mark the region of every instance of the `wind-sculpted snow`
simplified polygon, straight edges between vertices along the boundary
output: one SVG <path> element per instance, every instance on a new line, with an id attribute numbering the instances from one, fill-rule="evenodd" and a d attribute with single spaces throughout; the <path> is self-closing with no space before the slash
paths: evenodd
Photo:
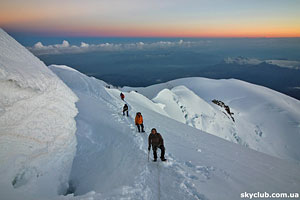
<path id="1" fill-rule="evenodd" d="M 56 196 L 66 190 L 68 186 L 68 178 L 76 149 L 76 138 L 74 134 L 76 129 L 76 124 L 74 118 L 78 112 L 75 106 L 77 98 L 71 90 L 52 72 L 37 58 L 13 39 L 0 28 L 0 142 L 0 189 L 1 199 L 43 199 Z"/>
<path id="2" fill-rule="evenodd" d="M 264 87 L 233 79 L 225 80 L 217 80 L 202 78 L 185 78 L 172 81 L 143 88 L 124 88 L 124 91 L 136 90 L 140 93 L 157 102 L 164 104 L 168 115 L 172 118 L 233 142 L 241 144 L 264 153 L 282 158 L 289 159 L 300 160 L 300 149 L 299 145 L 300 137 L 300 101 L 275 91 Z M 212 103 L 213 99 L 219 100 L 225 102 L 233 113 L 235 122 L 232 121 L 224 109 Z M 177 86 L 181 86 L 180 93 L 176 94 L 178 90 Z M 173 94 L 166 94 L 166 90 Z M 202 126 L 200 121 L 205 121 Z M 204 99 L 207 105 L 203 104 Z M 179 112 L 175 113 L 176 109 Z M 193 95 L 186 95 L 191 93 Z M 207 110 L 212 107 L 213 109 Z M 223 112 L 223 116 L 220 112 Z"/>
<path id="3" fill-rule="evenodd" d="M 102 97 L 100 98 L 107 100 L 105 101 L 110 101 L 110 97 L 111 98 L 105 90 L 104 88 L 109 85 L 104 82 L 95 78 L 91 77 L 87 77 L 87 76 L 69 67 L 62 65 L 50 65 L 49 67 L 52 71 L 56 73 L 58 77 L 61 77 L 66 84 L 67 85 L 74 90 L 81 92 L 90 96 L 96 97 Z"/>
<path id="4" fill-rule="evenodd" d="M 231 118 L 224 112 L 220 110 L 202 99 L 193 92 L 184 86 L 178 86 L 171 89 L 164 89 L 157 94 L 153 101 L 161 104 L 170 117 L 176 120 L 217 136 L 228 139 L 228 140 L 242 144 L 242 141 L 238 140 L 233 134 L 233 133 L 237 132 L 235 125 Z"/>
<path id="5" fill-rule="evenodd" d="M 34 90 L 44 91 L 51 85 L 55 85 L 58 81 L 57 77 L 46 68 L 43 62 L 42 62 L 24 47 L 18 43 L 6 33 L 0 28 L 0 33 L 1 37 L 0 40 L 1 44 L 0 75 L 0 81 L 6 81 L 8 80 L 23 88 L 30 88 Z"/>
<path id="6" fill-rule="evenodd" d="M 79 113 L 76 119 L 78 128 L 76 132 L 78 143 L 76 156 L 74 160 L 70 179 L 71 187 L 68 195 L 59 197 L 59 199 L 69 200 L 74 199 L 79 200 L 83 199 L 108 200 L 118 199 L 173 200 L 199 200 L 214 199 L 235 200 L 239 199 L 242 192 L 254 192 L 258 191 L 275 192 L 296 192 L 300 184 L 300 168 L 298 163 L 283 160 L 263 154 L 242 146 L 224 140 L 172 119 L 172 114 L 167 107 L 166 102 L 170 96 L 169 103 L 174 107 L 187 104 L 188 114 L 202 110 L 203 114 L 220 115 L 230 123 L 233 123 L 223 112 L 199 97 L 193 92 L 182 86 L 166 89 L 155 100 L 162 100 L 159 102 L 153 101 L 142 94 L 134 91 L 123 92 L 125 96 L 125 102 L 119 98 L 120 90 L 113 88 L 104 88 L 105 83 L 101 86 L 98 81 L 79 73 L 68 73 L 69 68 L 57 66 L 50 66 L 52 70 L 58 73 L 62 80 L 68 82 L 69 86 L 79 97 L 78 107 Z M 147 162 L 147 138 L 150 131 L 154 126 L 163 136 L 166 148 L 166 156 L 169 162 L 163 163 Z M 77 89 L 76 82 L 69 82 L 70 79 L 78 80 L 80 76 L 87 88 L 102 87 L 106 93 L 101 93 L 105 98 L 100 95 L 93 95 L 90 90 Z M 146 133 L 138 133 L 134 124 L 135 112 L 142 112 Z M 123 116 L 121 113 L 124 103 L 129 104 L 129 117 Z M 192 104 L 188 105 L 188 99 L 192 100 Z M 150 160 L 154 156 L 150 151 Z M 195 109 L 188 108 L 189 105 Z M 196 108 L 198 104 L 200 108 Z"/>

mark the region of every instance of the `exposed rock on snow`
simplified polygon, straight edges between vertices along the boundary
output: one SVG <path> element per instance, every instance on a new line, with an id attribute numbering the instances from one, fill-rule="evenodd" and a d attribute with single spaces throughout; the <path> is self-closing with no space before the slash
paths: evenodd
<path id="1" fill-rule="evenodd" d="M 227 113 L 232 119 L 235 123 L 234 117 L 233 116 L 231 116 L 235 114 L 231 112 L 229 106 L 227 105 L 223 102 L 219 100 L 213 99 L 215 100 L 212 100 L 213 103 L 223 108 L 224 108 Z"/>
<path id="2" fill-rule="evenodd" d="M 236 132 L 235 127 L 231 119 L 225 114 L 220 110 L 215 108 L 207 102 L 186 87 L 184 86 L 176 86 L 170 90 L 166 88 L 166 89 L 161 90 L 153 100 L 156 103 L 162 105 L 163 110 L 167 113 L 169 117 L 183 123 L 199 129 L 206 132 L 223 137 L 228 139 L 242 144 L 242 140 L 236 141 L 236 137 L 232 134 Z"/>
<path id="3" fill-rule="evenodd" d="M 76 149 L 76 139 L 75 135 L 76 127 L 76 123 L 74 119 L 77 113 L 75 105 L 77 98 L 71 90 L 51 71 L 38 59 L 1 29 L 0 30 L 0 137 L 0 188 L 1 198 L 8 199 L 28 199 L 51 196 L 64 192 L 67 187 L 68 178 Z"/>

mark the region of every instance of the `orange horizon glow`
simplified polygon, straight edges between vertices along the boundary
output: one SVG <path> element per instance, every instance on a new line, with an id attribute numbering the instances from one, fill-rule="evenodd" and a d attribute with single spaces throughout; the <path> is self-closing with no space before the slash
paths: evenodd
<path id="1" fill-rule="evenodd" d="M 26 33 L 26 32 L 31 33 L 29 32 L 35 33 L 39 35 L 54 35 L 81 37 L 81 36 L 92 37 L 154 37 L 152 38 L 159 37 L 174 38 L 178 37 L 195 38 L 295 38 L 300 37 L 300 30 L 291 31 L 287 30 L 277 31 L 264 29 L 260 30 L 250 31 L 243 29 L 235 29 L 232 31 L 226 30 L 195 30 L 180 30 L 179 28 L 175 28 L 166 30 L 165 29 L 145 28 L 139 28 L 123 29 L 110 27 L 100 28 L 81 29 L 77 28 L 67 28 L 51 29 L 45 28 L 41 30 L 32 28 L 33 29 L 16 29 L 8 27 L 7 29 Z"/>
<path id="2" fill-rule="evenodd" d="M 241 2 L 236 0 L 232 0 L 225 3 L 219 0 L 217 5 L 214 1 L 191 0 L 188 6 L 182 3 L 167 0 L 162 3 L 155 4 L 145 0 L 126 0 L 119 2 L 88 0 L 83 2 L 67 0 L 62 2 L 58 0 L 47 0 L 37 2 L 33 0 L 28 0 L 23 5 L 21 0 L 16 0 L 16 2 L 3 2 L 0 8 L 0 27 L 17 32 L 33 33 L 44 35 L 82 36 L 93 37 L 176 37 L 205 38 L 263 38 L 300 37 L 300 4 L 290 0 L 283 2 L 275 2 L 271 4 L 266 2 L 255 0 Z"/>

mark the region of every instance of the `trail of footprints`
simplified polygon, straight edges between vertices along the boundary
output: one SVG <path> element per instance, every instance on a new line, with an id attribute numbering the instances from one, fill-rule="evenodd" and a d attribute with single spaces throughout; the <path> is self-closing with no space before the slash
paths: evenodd
<path id="1" fill-rule="evenodd" d="M 226 171 L 219 169 L 218 170 L 212 166 L 203 166 L 194 164 L 190 161 L 182 162 L 175 160 L 172 154 L 168 152 L 168 162 L 163 164 L 163 170 L 167 170 L 169 173 L 174 174 L 177 178 L 180 183 L 181 181 L 180 187 L 183 191 L 194 199 L 203 200 L 207 200 L 209 199 L 199 192 L 195 186 L 194 182 L 197 181 L 204 183 L 210 180 L 214 173 L 218 172 L 224 175 L 225 178 L 230 178 L 230 175 Z M 143 145 L 147 138 L 142 136 L 141 134 L 137 132 L 135 127 L 130 116 L 128 117 L 123 117 L 123 116 L 118 109 L 123 107 L 116 102 L 115 101 L 115 105 L 111 104 L 108 104 L 110 108 L 111 108 L 119 114 L 111 114 L 119 123 L 128 125 L 135 137 L 134 138 L 135 143 L 139 146 L 140 149 L 146 152 L 145 148 Z M 173 169 L 172 173 L 169 169 Z"/>

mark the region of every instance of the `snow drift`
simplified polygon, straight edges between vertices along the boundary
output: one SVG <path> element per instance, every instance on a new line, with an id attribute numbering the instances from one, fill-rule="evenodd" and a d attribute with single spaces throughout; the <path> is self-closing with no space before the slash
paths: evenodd
<path id="1" fill-rule="evenodd" d="M 0 188 L 1 198 L 8 199 L 36 199 L 54 196 L 65 191 L 68 186 L 68 178 L 76 149 L 76 139 L 75 135 L 76 127 L 76 123 L 74 119 L 77 113 L 75 105 L 77 98 L 71 90 L 51 71 L 38 59 L 1 29 L 0 30 L 0 138 L 0 172 L 1 176 L 0 183 Z"/>

